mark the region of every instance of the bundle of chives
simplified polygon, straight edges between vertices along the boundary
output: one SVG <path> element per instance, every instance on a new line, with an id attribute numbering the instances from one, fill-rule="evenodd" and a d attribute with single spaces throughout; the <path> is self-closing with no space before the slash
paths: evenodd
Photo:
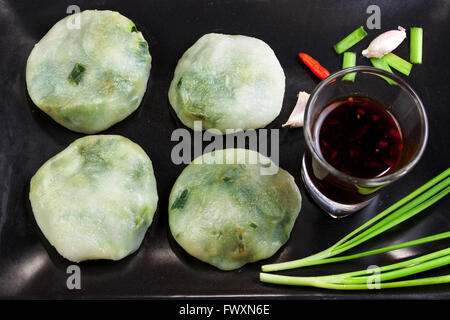
<path id="1" fill-rule="evenodd" d="M 399 244 L 365 252 L 348 256 L 332 258 L 368 240 L 397 225 L 424 210 L 445 196 L 450 192 L 450 168 L 449 168 L 376 216 L 340 240 L 335 244 L 329 248 L 311 256 L 296 260 L 282 263 L 265 265 L 262 266 L 262 271 L 277 271 L 347 260 L 380 253 L 399 249 L 442 239 L 450 238 L 450 232 L 447 232 Z M 312 277 L 306 281 L 304 277 L 288 277 L 261 273 L 261 281 L 278 283 L 289 279 L 290 284 L 297 283 L 317 283 L 316 279 L 321 279 L 322 283 L 324 278 L 318 277 Z M 418 269 L 422 271 L 431 269 L 435 267 L 450 263 L 450 252 L 443 251 L 446 255 L 433 263 L 423 264 L 421 268 L 410 269 L 401 274 L 408 275 L 412 274 Z M 432 283 L 443 283 L 439 280 L 446 282 L 450 281 L 450 276 L 444 276 L 443 278 L 427 280 L 416 282 L 404 282 L 398 285 L 404 286 L 408 283 L 411 285 L 416 285 Z M 420 258 L 425 259 L 431 255 L 427 255 Z M 392 287 L 391 285 L 386 284 L 385 288 Z M 391 270 L 384 266 L 384 271 Z M 292 278 L 296 278 L 294 282 L 291 282 Z M 348 282 L 341 285 L 348 285 Z M 301 282 L 297 278 L 302 278 Z M 426 260 L 419 260 L 423 262 Z"/>
<path id="2" fill-rule="evenodd" d="M 401 281 L 386 282 L 386 281 L 393 280 L 433 269 L 450 264 L 450 248 L 448 248 L 412 259 L 374 269 L 367 269 L 353 272 L 331 275 L 312 277 L 302 277 L 277 275 L 266 273 L 260 273 L 260 281 L 267 283 L 302 286 L 309 286 L 332 289 L 343 290 L 363 290 L 376 288 L 381 289 L 416 286 L 435 284 L 450 283 L 450 275 L 423 278 Z"/>

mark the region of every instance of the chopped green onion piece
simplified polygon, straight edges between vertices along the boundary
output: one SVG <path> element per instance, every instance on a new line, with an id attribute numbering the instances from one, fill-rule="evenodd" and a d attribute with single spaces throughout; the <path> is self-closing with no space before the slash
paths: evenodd
<path id="1" fill-rule="evenodd" d="M 133 25 L 131 28 L 131 32 L 138 32 L 138 31 L 136 27 L 136 26 Z"/>
<path id="2" fill-rule="evenodd" d="M 383 60 L 391 67 L 398 71 L 407 76 L 409 76 L 410 72 L 412 68 L 412 64 L 409 62 L 403 59 L 392 53 L 389 53 L 384 56 L 383 55 Z"/>
<path id="3" fill-rule="evenodd" d="M 68 81 L 75 85 L 78 85 L 82 78 L 84 71 L 85 73 L 86 67 L 78 63 L 76 63 L 73 68 L 67 79 L 68 79 Z"/>
<path id="4" fill-rule="evenodd" d="M 385 60 L 382 59 L 384 58 L 370 58 L 371 63 L 374 67 L 393 73 L 391 69 Z M 387 77 L 380 75 L 379 76 L 384 79 L 391 85 L 396 85 L 397 83 L 391 79 Z"/>
<path id="5" fill-rule="evenodd" d="M 338 55 L 344 52 L 360 41 L 367 36 L 367 32 L 364 30 L 363 26 L 361 26 L 336 44 L 334 45 L 334 49 Z"/>
<path id="6" fill-rule="evenodd" d="M 412 27 L 410 30 L 410 62 L 416 64 L 422 64 L 422 58 L 423 36 L 423 29 L 419 27 Z"/>
<path id="7" fill-rule="evenodd" d="M 342 69 L 344 69 L 355 66 L 356 64 L 356 53 L 352 52 L 344 52 L 343 58 L 343 62 Z M 355 80 L 356 72 L 352 72 L 347 74 L 342 77 L 342 81 L 349 81 L 354 82 Z"/>

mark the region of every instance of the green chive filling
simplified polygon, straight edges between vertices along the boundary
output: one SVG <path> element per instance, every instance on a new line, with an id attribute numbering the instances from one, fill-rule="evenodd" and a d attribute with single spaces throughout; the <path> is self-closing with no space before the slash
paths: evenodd
<path id="1" fill-rule="evenodd" d="M 182 191 L 180 195 L 176 198 L 171 207 L 171 209 L 180 209 L 184 207 L 188 199 L 190 194 L 190 190 L 186 189 Z"/>
<path id="2" fill-rule="evenodd" d="M 86 70 L 86 67 L 78 63 L 76 63 L 73 68 L 67 79 L 68 79 L 68 81 L 77 86 L 82 79 L 83 75 Z"/>

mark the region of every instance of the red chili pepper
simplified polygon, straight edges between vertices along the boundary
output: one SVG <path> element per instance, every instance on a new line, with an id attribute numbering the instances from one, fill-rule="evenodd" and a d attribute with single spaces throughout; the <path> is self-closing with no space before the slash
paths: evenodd
<path id="1" fill-rule="evenodd" d="M 305 53 L 299 53 L 299 56 L 301 59 L 305 64 L 318 78 L 323 79 L 324 79 L 330 75 L 329 71 L 327 69 L 320 65 L 320 63 L 309 55 Z"/>

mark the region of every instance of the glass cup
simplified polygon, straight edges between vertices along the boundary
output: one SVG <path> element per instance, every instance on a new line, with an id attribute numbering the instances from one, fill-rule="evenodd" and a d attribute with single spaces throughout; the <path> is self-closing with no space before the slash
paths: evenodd
<path id="1" fill-rule="evenodd" d="M 374 198 L 381 188 L 397 180 L 411 170 L 421 157 L 424 151 L 428 136 L 428 126 L 427 119 L 423 104 L 414 90 L 403 80 L 399 77 L 380 69 L 366 66 L 358 66 L 345 69 L 337 72 L 320 82 L 311 94 L 306 107 L 304 119 L 304 134 L 307 147 L 302 162 L 301 175 L 307 190 L 316 203 L 331 216 L 337 218 L 344 217 L 367 206 Z M 318 140 L 318 130 L 316 122 L 320 114 L 329 104 L 337 99 L 349 96 L 370 98 L 382 104 L 398 123 L 402 134 L 403 146 L 397 163 L 385 174 L 372 178 L 360 178 L 351 176 L 336 169 L 326 161 L 321 152 Z M 357 74 L 354 82 L 342 81 L 342 77 L 353 72 Z M 394 80 L 396 84 L 389 84 L 384 77 Z"/>

